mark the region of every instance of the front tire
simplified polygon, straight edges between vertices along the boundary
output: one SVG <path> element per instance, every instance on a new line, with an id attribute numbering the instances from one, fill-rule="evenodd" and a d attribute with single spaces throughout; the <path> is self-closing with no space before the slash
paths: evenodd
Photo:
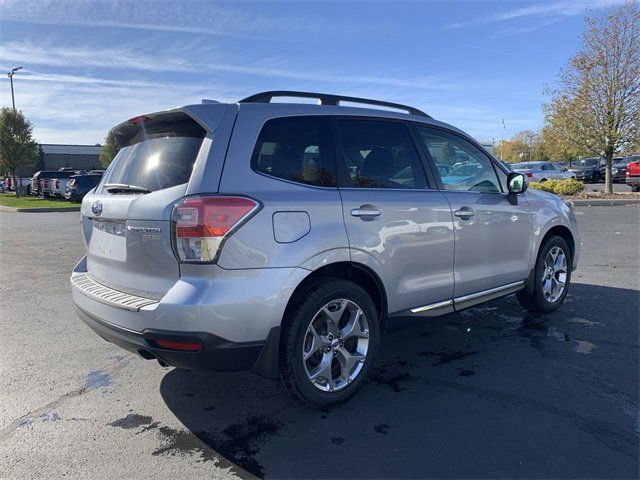
<path id="1" fill-rule="evenodd" d="M 567 294 L 570 283 L 572 264 L 571 252 L 565 240 L 559 236 L 552 236 L 545 241 L 539 250 L 533 277 L 533 285 L 520 291 L 516 295 L 518 300 L 523 307 L 532 312 L 539 313 L 547 313 L 555 310 L 561 306 Z"/>
<path id="2" fill-rule="evenodd" d="M 360 286 L 352 282 L 335 278 L 324 278 L 313 283 L 296 298 L 284 321 L 280 355 L 281 378 L 286 389 L 290 395 L 304 405 L 321 408 L 341 403 L 355 393 L 366 380 L 372 368 L 380 338 L 379 315 L 371 298 Z"/>

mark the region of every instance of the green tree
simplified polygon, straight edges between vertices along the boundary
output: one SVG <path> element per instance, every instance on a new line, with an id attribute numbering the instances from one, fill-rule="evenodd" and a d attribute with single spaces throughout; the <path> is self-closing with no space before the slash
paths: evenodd
<path id="1" fill-rule="evenodd" d="M 578 150 L 606 158 L 606 192 L 612 193 L 612 182 L 611 167 L 614 154 L 628 149 L 632 145 L 637 144 L 640 133 L 640 10 L 636 1 L 629 1 L 623 5 L 609 10 L 603 15 L 586 17 L 587 30 L 583 33 L 581 48 L 560 73 L 556 87 L 551 92 L 551 102 L 546 107 L 548 118 L 547 124 L 551 126 L 559 124 L 563 127 L 556 132 L 568 145 L 574 145 Z"/>
<path id="2" fill-rule="evenodd" d="M 2 108 L 0 111 L 0 171 L 6 172 L 13 177 L 13 183 L 17 186 L 16 178 L 18 169 L 30 167 L 34 165 L 38 158 L 39 146 L 32 136 L 33 127 L 31 123 L 26 119 L 22 113 L 11 108 Z M 16 196 L 20 197 L 20 191 L 16 187 Z"/>
<path id="3" fill-rule="evenodd" d="M 100 162 L 106 169 L 118 152 L 120 148 L 112 132 L 110 130 L 106 136 L 105 140 L 105 144 L 102 151 L 100 155 Z"/>

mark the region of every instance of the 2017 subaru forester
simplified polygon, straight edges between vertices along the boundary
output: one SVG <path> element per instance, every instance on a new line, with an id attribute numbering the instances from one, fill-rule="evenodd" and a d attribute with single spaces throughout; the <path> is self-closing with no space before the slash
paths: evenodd
<path id="1" fill-rule="evenodd" d="M 88 252 L 71 273 L 73 299 L 79 316 L 103 338 L 145 358 L 186 369 L 249 370 L 281 381 L 296 399 L 313 406 L 331 405 L 347 398 L 361 386 L 371 370 L 384 328 L 400 316 L 431 316 L 445 314 L 514 292 L 529 311 L 548 312 L 562 305 L 578 260 L 580 242 L 575 217 L 570 206 L 552 194 L 527 190 L 523 175 L 508 171 L 468 135 L 411 107 L 372 100 L 302 92 L 265 92 L 233 104 L 204 103 L 133 118 L 112 129 L 121 149 L 96 188 L 82 200 L 82 224 Z M 272 102 L 277 97 L 317 98 L 319 105 Z"/>

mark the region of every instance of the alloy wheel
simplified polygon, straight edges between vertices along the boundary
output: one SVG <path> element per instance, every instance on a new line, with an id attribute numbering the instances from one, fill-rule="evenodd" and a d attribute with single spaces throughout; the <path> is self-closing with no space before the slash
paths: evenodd
<path id="1" fill-rule="evenodd" d="M 551 303 L 556 302 L 563 294 L 565 289 L 567 276 L 567 258 L 565 253 L 559 246 L 555 246 L 550 249 L 545 259 L 541 280 L 542 286 L 542 290 L 545 300 Z"/>
<path id="2" fill-rule="evenodd" d="M 369 350 L 369 325 L 368 320 L 362 308 L 352 301 L 347 299 L 337 299 L 329 302 L 317 311 L 306 330 L 302 348 L 302 355 L 305 371 L 310 382 L 317 388 L 323 391 L 331 392 L 341 390 L 355 380 L 361 372 Z"/>

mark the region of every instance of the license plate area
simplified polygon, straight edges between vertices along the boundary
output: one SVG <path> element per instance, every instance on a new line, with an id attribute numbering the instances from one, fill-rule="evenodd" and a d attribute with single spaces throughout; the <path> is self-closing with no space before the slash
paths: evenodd
<path id="1" fill-rule="evenodd" d="M 119 221 L 94 220 L 93 221 L 93 232 L 89 244 L 89 250 L 92 254 L 115 261 L 124 262 L 126 259 L 127 246 L 126 241 L 126 223 Z"/>

